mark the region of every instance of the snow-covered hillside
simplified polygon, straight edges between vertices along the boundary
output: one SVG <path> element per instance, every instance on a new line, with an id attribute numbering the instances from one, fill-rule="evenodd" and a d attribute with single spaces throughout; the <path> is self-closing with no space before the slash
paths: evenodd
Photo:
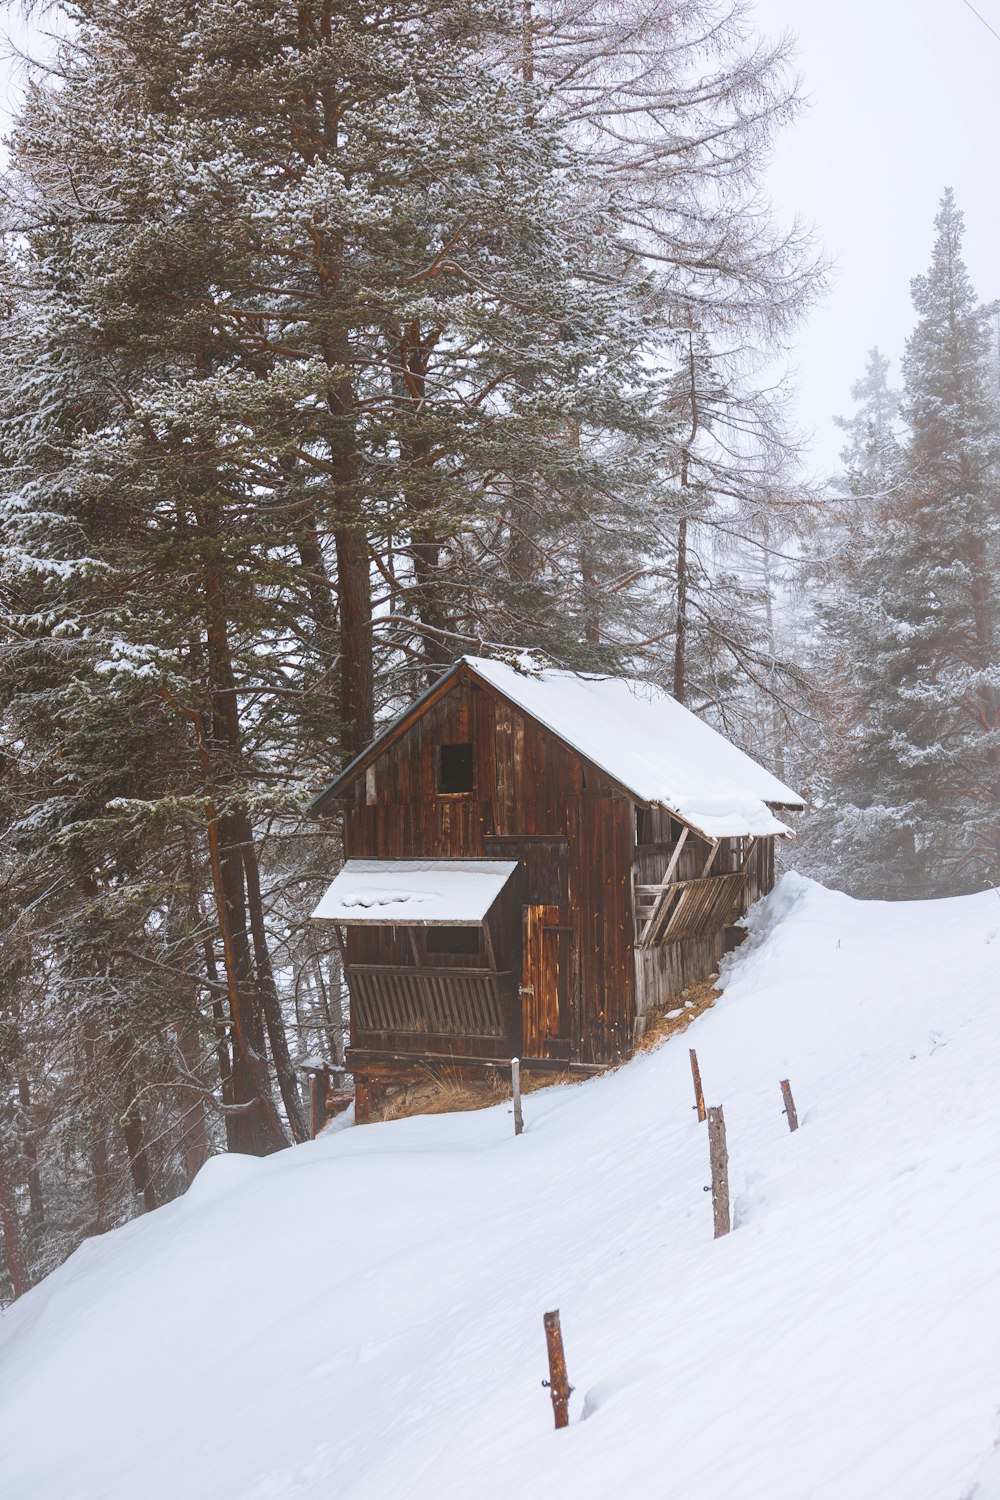
<path id="1" fill-rule="evenodd" d="M 362 1500 L 605 1497 L 754 1500 L 997 1500 L 1000 1490 L 1000 1104 L 1000 895 L 907 905 L 859 904 L 790 875 L 756 914 L 755 932 L 731 970 L 723 999 L 683 1037 L 601 1079 L 528 1096 L 526 1134 L 515 1140 L 506 1108 L 343 1130 L 274 1159 L 213 1159 L 185 1198 L 84 1248 L 0 1320 L 0 1492 L 5 1500 Z M 713 1242 L 706 1131 L 692 1110 L 687 1046 L 696 1045 L 709 1102 L 725 1104 L 737 1223 L 730 1237 Z M 559 1306 L 574 1393 L 569 1430 L 553 1432 L 541 1315 Z M 777 1083 L 790 1077 L 803 1128 L 789 1135 Z"/>

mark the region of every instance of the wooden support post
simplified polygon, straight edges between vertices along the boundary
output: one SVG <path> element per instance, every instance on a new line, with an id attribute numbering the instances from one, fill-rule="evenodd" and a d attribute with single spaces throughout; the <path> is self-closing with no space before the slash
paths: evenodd
<path id="1" fill-rule="evenodd" d="M 690 1049 L 689 1052 L 696 1103 L 694 1107 L 696 1108 L 699 1122 L 704 1122 L 707 1115 L 697 1055 L 695 1049 Z"/>
<path id="2" fill-rule="evenodd" d="M 569 1422 L 569 1400 L 573 1387 L 569 1386 L 560 1322 L 559 1310 L 544 1313 L 544 1319 L 549 1369 L 549 1379 L 542 1384 L 549 1388 L 553 1408 L 555 1429 L 565 1428 Z"/>
<path id="3" fill-rule="evenodd" d="M 730 1204 L 728 1174 L 728 1158 L 723 1108 L 711 1107 L 708 1111 L 708 1124 L 712 1181 L 712 1195 L 714 1219 L 714 1237 L 718 1238 L 730 1232 Z"/>
<path id="4" fill-rule="evenodd" d="M 798 1129 L 797 1113 L 788 1079 L 780 1081 L 780 1086 L 784 1102 L 784 1112 L 787 1116 L 790 1133 Z"/>
<path id="5" fill-rule="evenodd" d="M 492 970 L 496 971 L 498 967 L 488 918 L 484 918 L 482 925 L 487 961 L 489 966 Z"/>
<path id="6" fill-rule="evenodd" d="M 640 935 L 640 945 L 648 945 L 652 940 L 660 923 L 661 914 L 671 892 L 671 883 L 689 832 L 688 828 L 684 825 L 678 840 L 663 876 L 651 910 Z"/>
<path id="7" fill-rule="evenodd" d="M 514 1125 L 515 1136 L 519 1136 L 523 1130 L 523 1118 L 521 1100 L 519 1072 L 520 1066 L 518 1058 L 512 1058 L 511 1063 L 511 1070 L 513 1101 Z"/>

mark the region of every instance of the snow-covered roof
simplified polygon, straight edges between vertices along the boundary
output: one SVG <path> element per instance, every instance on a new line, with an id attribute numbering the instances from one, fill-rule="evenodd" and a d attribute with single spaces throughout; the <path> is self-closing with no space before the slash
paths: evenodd
<path id="1" fill-rule="evenodd" d="M 479 925 L 518 865 L 514 860 L 442 860 L 348 859 L 312 914 L 313 918 L 350 924 L 451 925 Z"/>
<path id="2" fill-rule="evenodd" d="M 768 804 L 796 808 L 804 807 L 802 798 L 705 722 L 659 688 L 637 680 L 535 667 L 529 656 L 518 666 L 491 659 L 464 657 L 473 672 L 643 802 L 663 806 L 710 838 L 781 834 L 790 830 L 775 817 Z"/>

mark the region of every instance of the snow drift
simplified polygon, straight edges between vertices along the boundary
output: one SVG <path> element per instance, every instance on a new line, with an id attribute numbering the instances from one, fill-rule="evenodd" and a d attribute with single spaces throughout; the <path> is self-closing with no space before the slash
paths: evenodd
<path id="1" fill-rule="evenodd" d="M 527 1096 L 525 1135 L 515 1140 L 507 1108 L 347 1129 L 269 1160 L 213 1159 L 184 1198 L 78 1251 L 65 1266 L 0 1318 L 0 1492 L 6 1500 L 238 1500 L 610 1496 L 765 1500 L 998 1500 L 1000 1421 L 1000 897 L 997 892 L 935 903 L 858 903 L 790 875 L 754 914 L 753 935 L 729 970 L 722 1000 L 681 1038 L 598 1080 Z M 726 1106 L 736 1230 L 713 1242 L 705 1128 L 693 1113 L 687 1045 L 697 1045 L 708 1101 Z M 574 1394 L 568 1431 L 552 1431 L 541 1314 L 560 1307 Z M 788 1134 L 777 1083 L 790 1077 L 802 1127 Z"/>

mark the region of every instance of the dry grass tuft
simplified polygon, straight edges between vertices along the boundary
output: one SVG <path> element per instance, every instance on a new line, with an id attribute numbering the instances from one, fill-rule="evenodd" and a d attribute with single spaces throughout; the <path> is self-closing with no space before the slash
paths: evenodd
<path id="1" fill-rule="evenodd" d="M 636 1045 L 636 1052 L 653 1050 L 672 1037 L 685 1031 L 696 1018 L 710 1008 L 722 993 L 717 986 L 717 975 L 689 986 L 672 1002 L 669 1009 L 650 1013 L 647 1017 L 645 1032 Z"/>
<path id="2" fill-rule="evenodd" d="M 488 1080 L 469 1080 L 447 1068 L 427 1068 L 426 1079 L 390 1088 L 382 1108 L 372 1118 L 382 1121 L 414 1116 L 469 1111 L 487 1108 L 512 1099 L 512 1089 L 508 1070 L 496 1069 Z M 582 1082 L 582 1077 L 568 1072 L 529 1072 L 521 1069 L 521 1095 L 557 1084 Z"/>

